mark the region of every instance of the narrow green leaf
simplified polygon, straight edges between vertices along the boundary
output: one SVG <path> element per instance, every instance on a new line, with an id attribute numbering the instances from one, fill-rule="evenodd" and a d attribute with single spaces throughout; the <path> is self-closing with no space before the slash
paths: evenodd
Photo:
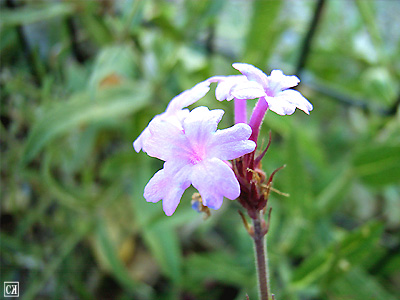
<path id="1" fill-rule="evenodd" d="M 147 297 L 153 293 L 150 287 L 142 283 L 133 280 L 129 273 L 118 256 L 115 250 L 108 234 L 105 226 L 105 222 L 99 219 L 97 223 L 96 232 L 96 238 L 102 254 L 106 259 L 109 264 L 114 275 L 123 286 L 127 290 L 135 293 L 135 294 Z"/>
<path id="2" fill-rule="evenodd" d="M 185 278 L 186 281 L 193 280 L 197 282 L 201 282 L 212 279 L 217 280 L 223 283 L 236 285 L 239 286 L 250 286 L 253 282 L 255 283 L 256 276 L 253 277 L 248 275 L 248 269 L 243 268 L 237 263 L 237 259 L 235 257 L 224 252 L 216 252 L 212 253 L 191 255 L 186 261 L 185 266 L 186 271 L 189 276 Z"/>
<path id="3" fill-rule="evenodd" d="M 383 227 L 380 223 L 370 223 L 346 235 L 340 240 L 321 250 L 306 260 L 294 271 L 293 278 L 293 286 L 297 288 L 304 288 L 316 282 L 325 280 L 330 282 L 340 277 L 344 273 L 349 271 L 371 255 L 373 255 L 373 249 L 381 235 Z"/>
<path id="4" fill-rule="evenodd" d="M 103 18 L 99 18 L 99 16 L 95 14 L 92 10 L 88 9 L 80 15 L 81 22 L 82 22 L 90 37 L 97 45 L 102 46 L 109 44 L 113 41 L 113 36 L 110 30 L 105 23 Z M 96 2 L 91 2 L 87 1 L 85 4 L 89 3 L 90 4 Z"/>
<path id="5" fill-rule="evenodd" d="M 85 195 L 83 193 L 82 189 L 73 188 L 64 186 L 53 177 L 51 170 L 52 156 L 50 152 L 46 152 L 44 156 L 41 173 L 42 179 L 44 182 L 49 193 L 55 196 L 58 201 L 63 205 L 77 211 L 81 211 L 92 208 L 90 201 L 91 199 Z"/>
<path id="6" fill-rule="evenodd" d="M 346 164 L 343 170 L 341 170 L 329 184 L 322 190 L 320 194 L 316 197 L 315 202 L 321 215 L 323 216 L 330 212 L 339 206 L 341 203 L 352 184 L 353 175 L 347 164 Z"/>
<path id="7" fill-rule="evenodd" d="M 275 176 L 281 176 L 285 178 L 283 191 L 289 193 L 289 197 L 285 198 L 285 204 L 286 216 L 284 225 L 282 229 L 282 233 L 285 237 L 283 244 L 283 248 L 298 254 L 304 252 L 308 237 L 312 232 L 310 227 L 312 218 L 312 214 L 314 210 L 312 206 L 313 202 L 310 192 L 308 173 L 306 171 L 304 157 L 300 148 L 299 137 L 297 133 L 296 128 L 292 126 L 286 145 L 286 160 L 287 167 Z"/>
<path id="8" fill-rule="evenodd" d="M 400 256 L 398 255 L 394 255 L 396 256 L 392 256 L 392 258 L 387 261 L 383 267 L 382 273 L 383 273 L 386 275 L 395 275 L 400 269 Z"/>
<path id="9" fill-rule="evenodd" d="M 156 226 L 150 226 L 143 232 L 146 243 L 152 253 L 160 265 L 162 270 L 164 274 L 171 278 L 176 284 L 180 284 L 182 277 L 182 256 L 179 239 L 178 238 L 177 233 L 173 227 L 167 226 L 163 226 L 163 224 L 159 224 Z"/>
<path id="10" fill-rule="evenodd" d="M 106 90 L 93 101 L 87 94 L 80 94 L 73 97 L 65 103 L 60 103 L 45 113 L 33 127 L 28 138 L 21 161 L 23 165 L 32 160 L 40 151 L 47 144 L 57 137 L 68 132 L 73 128 L 85 125 L 108 118 L 113 118 L 118 119 L 128 115 L 142 108 L 150 97 L 150 91 L 149 86 L 145 83 L 131 83 L 132 86 L 110 90 Z"/>
<path id="11" fill-rule="evenodd" d="M 370 1 L 356 0 L 355 2 L 359 12 L 365 24 L 367 30 L 371 38 L 374 45 L 376 51 L 378 52 L 380 60 L 383 64 L 386 60 L 383 49 L 384 49 L 384 43 L 379 28 L 377 20 L 375 13 L 377 10 L 375 1 Z"/>
<path id="12" fill-rule="evenodd" d="M 291 130 L 288 137 L 286 148 L 287 148 L 286 157 L 286 161 L 287 167 L 282 172 L 286 176 L 286 182 L 287 186 L 285 191 L 290 194 L 289 200 L 291 204 L 291 209 L 296 210 L 301 210 L 305 217 L 311 212 L 310 208 L 312 204 L 311 199 L 309 196 L 310 190 L 309 178 L 305 166 L 305 160 L 300 147 L 299 134 L 298 136 L 296 126 L 292 126 Z"/>
<path id="13" fill-rule="evenodd" d="M 0 28 L 3 26 L 10 26 L 25 25 L 37 22 L 46 20 L 52 18 L 60 17 L 64 17 L 73 14 L 73 7 L 71 3 L 67 3 L 47 2 L 48 3 L 29 5 L 16 9 L 11 10 L 2 8 L 0 11 Z"/>
<path id="14" fill-rule="evenodd" d="M 313 255 L 309 258 L 298 268 L 293 272 L 293 279 L 292 286 L 296 288 L 301 289 L 306 287 L 319 280 L 324 277 L 331 267 L 334 260 L 334 255 L 329 251 L 325 250 Z"/>
<path id="15" fill-rule="evenodd" d="M 264 66 L 272 52 L 275 42 L 281 31 L 281 26 L 276 26 L 276 21 L 279 15 L 283 1 L 266 1 L 258 0 L 253 2 L 253 14 L 251 18 L 251 25 L 248 35 L 247 33 L 246 46 L 244 56 L 244 60 L 248 63 L 260 66 Z"/>
<path id="16" fill-rule="evenodd" d="M 143 196 L 144 187 L 153 174 L 154 170 L 150 166 L 150 159 L 138 160 L 134 166 L 137 174 L 141 174 L 136 179 L 133 194 L 131 200 L 133 211 L 147 246 L 159 264 L 164 274 L 170 278 L 178 284 L 180 283 L 182 276 L 182 251 L 180 247 L 180 242 L 177 233 L 175 229 L 177 224 L 166 219 L 167 218 L 162 211 L 160 202 L 156 204 L 146 202 Z M 143 155 L 141 153 L 132 155 Z"/>
<path id="17" fill-rule="evenodd" d="M 400 182 L 400 145 L 395 145 L 386 144 L 382 145 L 373 145 L 364 148 L 356 153 L 353 160 L 354 172 L 365 182 L 372 185 L 382 185 Z"/>
<path id="18" fill-rule="evenodd" d="M 356 268 L 351 271 L 338 279 L 333 285 L 333 293 L 332 297 L 339 299 L 366 300 L 375 300 L 379 299 L 392 300 L 399 299 L 388 292 L 381 284 L 378 280 L 360 268 Z"/>

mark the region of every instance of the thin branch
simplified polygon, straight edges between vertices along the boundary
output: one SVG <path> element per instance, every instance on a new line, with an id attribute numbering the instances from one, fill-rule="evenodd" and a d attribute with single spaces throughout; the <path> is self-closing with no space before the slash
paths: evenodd
<path id="1" fill-rule="evenodd" d="M 345 106 L 353 107 L 357 107 L 367 112 L 374 112 L 384 116 L 389 116 L 395 114 L 400 103 L 400 96 L 391 108 L 387 109 L 374 104 L 372 101 L 365 101 L 364 99 L 360 99 L 341 92 L 337 90 L 323 84 L 317 83 L 311 80 L 306 79 L 302 81 L 304 86 L 305 85 L 309 88 L 317 92 L 327 96 L 333 100 Z"/>
<path id="2" fill-rule="evenodd" d="M 305 66 L 309 55 L 313 39 L 321 17 L 324 5 L 325 5 L 325 0 L 318 0 L 315 9 L 312 21 L 311 22 L 307 33 L 304 40 L 301 48 L 301 52 L 296 69 L 295 75 L 296 74 L 300 74 L 300 73 Z"/>
<path id="3" fill-rule="evenodd" d="M 214 54 L 215 52 L 215 44 L 216 30 L 215 25 L 213 22 L 208 28 L 207 33 L 207 37 L 205 43 L 205 48 L 207 52 L 208 56 L 210 56 Z"/>

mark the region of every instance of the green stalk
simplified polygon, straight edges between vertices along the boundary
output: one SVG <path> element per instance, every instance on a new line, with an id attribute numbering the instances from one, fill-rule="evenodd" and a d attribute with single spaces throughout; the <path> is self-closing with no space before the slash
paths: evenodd
<path id="1" fill-rule="evenodd" d="M 269 279 L 268 262 L 265 233 L 263 229 L 262 222 L 262 215 L 259 213 L 257 219 L 253 219 L 254 233 L 253 238 L 254 242 L 256 266 L 258 279 L 259 291 L 260 300 L 273 300 L 270 289 Z"/>

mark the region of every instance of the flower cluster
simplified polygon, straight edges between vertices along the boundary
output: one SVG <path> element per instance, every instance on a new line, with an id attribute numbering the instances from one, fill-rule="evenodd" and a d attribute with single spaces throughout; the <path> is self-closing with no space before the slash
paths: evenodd
<path id="1" fill-rule="evenodd" d="M 200 83 L 172 99 L 165 112 L 154 117 L 133 144 L 135 151 L 142 150 L 151 156 L 165 161 L 164 167 L 153 176 L 145 187 L 144 196 L 148 202 L 163 201 L 163 211 L 169 216 L 174 213 L 185 190 L 192 185 L 199 191 L 203 206 L 215 209 L 221 208 L 223 197 L 233 200 L 239 197 L 239 201 L 251 214 L 251 210 L 259 210 L 265 190 L 265 176 L 259 168 L 261 159 L 265 152 L 255 159 L 255 152 L 259 128 L 265 113 L 269 109 L 281 115 L 292 114 L 297 107 L 307 113 L 312 109 L 312 105 L 298 92 L 289 88 L 298 85 L 299 79 L 295 76 L 286 76 L 279 70 L 274 70 L 269 77 L 260 70 L 249 64 L 237 63 L 232 65 L 244 75 L 214 76 Z M 202 106 L 189 111 L 186 107 L 196 102 L 207 94 L 213 81 L 218 83 L 215 92 L 218 101 L 235 99 L 235 126 L 221 130 L 216 129 L 225 111 L 219 109 L 211 110 Z M 246 100 L 260 98 L 247 124 Z"/>

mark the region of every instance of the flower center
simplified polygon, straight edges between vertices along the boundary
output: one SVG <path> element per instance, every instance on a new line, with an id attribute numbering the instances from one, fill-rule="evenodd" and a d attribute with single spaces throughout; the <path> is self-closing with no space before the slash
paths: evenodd
<path id="1" fill-rule="evenodd" d="M 190 162 L 193 166 L 194 165 L 200 162 L 204 159 L 205 155 L 205 149 L 204 149 L 200 147 L 195 147 L 197 148 L 194 148 L 190 156 Z"/>
<path id="2" fill-rule="evenodd" d="M 267 89 L 265 91 L 268 97 L 274 97 L 275 96 L 275 92 L 273 90 Z"/>
<path id="3" fill-rule="evenodd" d="M 279 83 L 277 82 L 269 82 L 269 84 L 267 88 L 265 89 L 265 93 L 270 97 L 274 97 L 281 91 L 281 87 Z"/>

